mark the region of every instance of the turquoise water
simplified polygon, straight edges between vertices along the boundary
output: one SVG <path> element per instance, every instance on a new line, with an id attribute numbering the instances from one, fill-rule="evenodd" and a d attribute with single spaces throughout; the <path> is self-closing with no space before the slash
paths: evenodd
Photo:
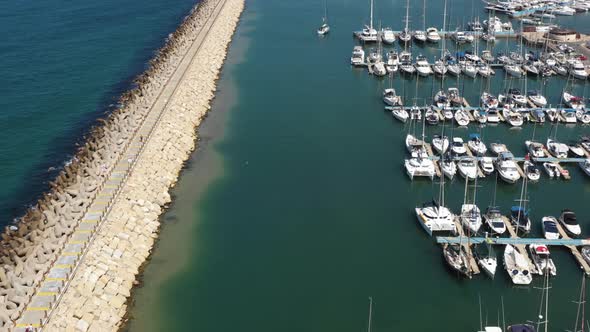
<path id="1" fill-rule="evenodd" d="M 98 117 L 104 116 L 121 93 L 130 87 L 131 80 L 145 69 L 145 65 L 169 33 L 173 31 L 192 6 L 194 0 L 117 1 L 71 2 L 26 0 L 15 2 L 0 2 L 0 38 L 2 42 L 0 68 L 2 75 L 0 83 L 0 165 L 3 175 L 0 179 L 0 225 L 4 225 L 22 214 L 27 204 L 32 203 L 37 195 L 47 187 L 46 182 L 56 176 L 56 170 L 75 152 L 75 145 Z"/>
<path id="2" fill-rule="evenodd" d="M 410 182 L 403 170 L 405 127 L 384 112 L 380 96 L 389 81 L 372 78 L 364 71 L 350 68 L 348 62 L 354 42 L 351 34 L 369 14 L 364 1 L 344 1 L 330 5 L 332 33 L 322 40 L 313 33 L 322 15 L 321 1 L 276 2 L 253 0 L 248 3 L 220 81 L 220 93 L 203 128 L 206 144 L 194 155 L 173 192 L 177 199 L 165 216 L 159 242 L 142 278 L 143 285 L 135 290 L 128 331 L 188 330 L 221 331 L 358 331 L 366 329 L 369 295 L 374 299 L 373 331 L 475 331 L 479 326 L 478 296 L 482 296 L 484 320 L 496 324 L 503 298 L 507 324 L 537 319 L 540 278 L 530 287 L 514 288 L 501 266 L 494 281 L 482 275 L 469 281 L 459 279 L 446 269 L 440 250 L 416 223 L 413 208 L 436 195 L 438 186 L 428 180 Z M 557 215 L 565 206 L 576 210 L 587 235 L 590 217 L 583 198 L 590 189 L 590 181 L 576 167 L 569 167 L 574 179 L 568 183 L 546 179 L 530 186 L 531 213 L 535 221 L 534 234 L 540 235 L 539 219 L 544 215 Z M 566 250 L 552 249 L 560 275 L 552 281 L 550 314 L 551 330 L 573 329 L 580 272 Z M 524 140 L 533 136 L 533 125 L 517 131 L 502 125 L 493 128 L 445 129 L 465 138 L 479 129 L 487 142 L 502 140 L 518 155 L 524 154 Z M 401 26 L 404 2 L 378 1 L 378 18 Z M 520 185 L 498 184 L 497 201 L 505 213 L 520 195 Z M 457 179 L 447 187 L 447 204 L 456 212 L 463 201 L 463 183 Z M 475 105 L 483 80 L 446 81 L 445 85 L 458 85 Z M 495 183 L 492 178 L 479 182 L 477 202 L 483 209 L 491 203 Z M 471 2 L 452 2 L 451 21 L 465 20 L 471 11 Z M 588 132 L 587 127 L 558 127 L 558 137 L 564 141 Z M 416 82 L 395 78 L 393 85 L 411 99 L 416 91 Z M 552 78 L 546 90 L 552 103 L 557 103 L 564 81 Z M 419 97 L 427 100 L 440 83 L 428 80 L 418 84 Z M 442 3 L 429 3 L 429 16 L 437 24 L 442 23 Z M 501 72 L 490 83 L 496 94 L 506 84 Z M 550 125 L 534 128 L 534 136 L 543 140 L 549 135 Z M 586 15 L 571 19 L 578 27 L 588 27 Z M 501 50 L 516 48 L 514 42 L 499 42 L 497 46 Z M 420 9 L 412 8 L 413 22 L 419 21 Z M 582 95 L 586 87 L 579 83 L 573 88 Z M 434 56 L 439 51 L 425 48 L 421 52 Z M 533 79 L 527 86 L 542 86 L 542 81 Z M 441 127 L 427 129 L 428 136 L 440 131 Z M 472 5 L 481 13 L 479 2 Z"/>

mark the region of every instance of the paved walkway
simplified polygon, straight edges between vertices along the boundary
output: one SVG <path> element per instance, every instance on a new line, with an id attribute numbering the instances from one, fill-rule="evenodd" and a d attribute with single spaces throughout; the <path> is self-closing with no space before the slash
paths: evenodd
<path id="1" fill-rule="evenodd" d="M 220 0 L 215 9 L 174 72 L 160 93 L 138 130 L 128 144 L 124 152 L 108 177 L 101 186 L 97 195 L 51 268 L 37 288 L 36 292 L 16 323 L 16 331 L 23 331 L 29 325 L 35 328 L 41 328 L 49 319 L 53 310 L 59 303 L 61 297 L 65 292 L 79 265 L 83 260 L 88 249 L 104 221 L 123 186 L 127 178 L 131 174 L 134 165 L 168 105 L 184 75 L 201 46 L 209 30 L 217 18 L 226 0 Z"/>

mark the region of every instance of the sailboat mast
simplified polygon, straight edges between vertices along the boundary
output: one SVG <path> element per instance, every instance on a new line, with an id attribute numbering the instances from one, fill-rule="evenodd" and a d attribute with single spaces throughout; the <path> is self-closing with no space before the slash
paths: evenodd
<path id="1" fill-rule="evenodd" d="M 423 16 L 422 14 L 423 22 L 423 31 L 426 31 L 425 15 L 426 7 L 426 0 L 424 0 L 423 3 Z"/>
<path id="2" fill-rule="evenodd" d="M 371 0 L 370 3 L 370 30 L 373 30 L 373 0 Z"/>
<path id="3" fill-rule="evenodd" d="M 370 306 L 369 307 L 369 316 L 367 332 L 371 332 L 372 314 L 372 297 L 369 297 Z"/>
<path id="4" fill-rule="evenodd" d="M 444 33 L 444 35 L 442 39 L 441 60 L 444 56 L 446 40 L 446 22 L 447 4 L 447 0 L 445 0 L 444 4 L 443 19 L 443 25 L 442 29 Z"/>

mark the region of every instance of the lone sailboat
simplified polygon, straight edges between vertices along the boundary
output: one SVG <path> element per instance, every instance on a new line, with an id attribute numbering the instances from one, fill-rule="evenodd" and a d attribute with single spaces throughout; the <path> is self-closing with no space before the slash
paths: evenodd
<path id="1" fill-rule="evenodd" d="M 324 15 L 322 18 L 322 24 L 318 30 L 317 29 L 317 34 L 321 36 L 328 34 L 330 30 L 330 28 L 328 24 L 327 9 L 327 0 L 325 0 L 324 3 Z"/>

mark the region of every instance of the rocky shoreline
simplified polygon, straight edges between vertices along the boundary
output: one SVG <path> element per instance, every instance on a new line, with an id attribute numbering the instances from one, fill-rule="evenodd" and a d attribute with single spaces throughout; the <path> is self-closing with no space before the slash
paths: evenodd
<path id="1" fill-rule="evenodd" d="M 6 228 L 0 243 L 0 329 L 11 328 L 23 313 L 57 259 L 115 167 L 120 162 L 139 129 L 152 110 L 167 84 L 175 84 L 175 89 L 163 112 L 124 183 L 105 220 L 98 230 L 64 293 L 42 328 L 50 330 L 117 330 L 126 312 L 126 302 L 140 267 L 149 255 L 159 227 L 159 216 L 164 205 L 170 202 L 169 188 L 175 184 L 180 170 L 194 148 L 197 136 L 195 130 L 208 110 L 216 88 L 216 82 L 226 55 L 226 51 L 244 6 L 244 0 L 203 0 L 191 12 L 150 63 L 149 69 L 135 80 L 136 87 L 121 96 L 119 108 L 92 130 L 86 141 L 72 160 L 51 184 L 51 189 L 18 221 L 16 229 Z M 220 12 L 179 82 L 169 82 L 208 19 L 216 9 Z"/>

